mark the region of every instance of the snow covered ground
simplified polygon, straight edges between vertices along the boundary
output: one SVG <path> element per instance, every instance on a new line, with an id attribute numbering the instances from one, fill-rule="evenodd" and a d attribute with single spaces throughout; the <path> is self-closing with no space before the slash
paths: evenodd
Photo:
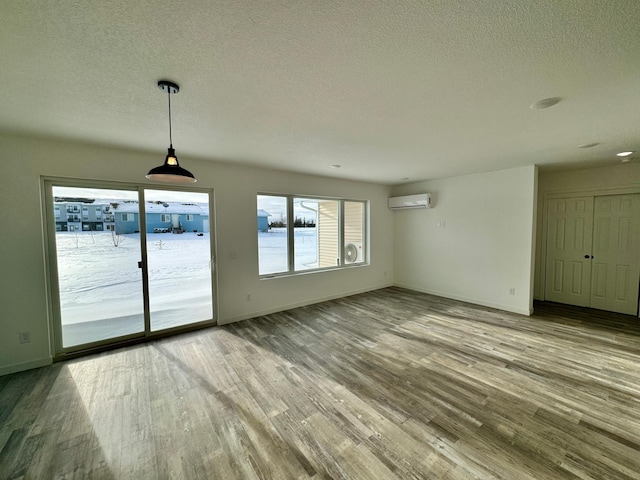
<path id="1" fill-rule="evenodd" d="M 56 232 L 56 238 L 63 335 L 63 345 L 67 347 L 144 331 L 144 313 L 142 287 L 142 270 L 137 267 L 141 259 L 139 234 L 120 235 L 121 244 L 115 248 L 111 232 Z M 149 234 L 147 241 L 151 321 L 151 331 L 212 319 L 210 252 L 209 234 L 184 233 L 180 234 Z"/>
<path id="2" fill-rule="evenodd" d="M 286 228 L 273 228 L 268 232 L 259 232 L 258 237 L 259 259 L 259 271 L 261 275 L 274 273 L 287 272 L 287 239 Z M 295 269 L 297 271 L 318 268 L 317 228 L 295 228 L 294 233 Z"/>
<path id="3" fill-rule="evenodd" d="M 141 259 L 139 234 L 120 235 L 121 243 L 115 248 L 111 232 L 56 232 L 56 239 L 63 338 L 63 346 L 68 347 L 126 335 L 144 332 L 144 313 L 142 287 L 142 271 L 137 265 Z M 173 234 L 148 234 L 147 243 L 151 321 L 151 330 L 155 331 L 210 319 L 213 315 L 211 291 L 210 244 L 208 232 L 199 237 L 196 233 Z M 286 243 L 286 228 L 258 233 L 260 274 L 281 272 L 287 270 Z M 316 228 L 297 228 L 294 235 L 295 251 L 295 265 L 297 271 L 318 267 Z"/>

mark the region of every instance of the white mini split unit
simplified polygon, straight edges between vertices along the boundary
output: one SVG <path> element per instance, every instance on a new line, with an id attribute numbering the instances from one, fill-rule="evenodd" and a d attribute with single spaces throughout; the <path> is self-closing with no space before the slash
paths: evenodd
<path id="1" fill-rule="evenodd" d="M 346 264 L 359 263 L 364 261 L 363 254 L 362 243 L 358 242 L 352 243 L 346 243 L 345 248 L 344 260 Z"/>
<path id="2" fill-rule="evenodd" d="M 388 205 L 391 210 L 412 209 L 419 209 L 432 208 L 431 201 L 431 195 L 427 192 L 422 194 L 408 195 L 409 196 L 392 197 L 388 199 Z"/>

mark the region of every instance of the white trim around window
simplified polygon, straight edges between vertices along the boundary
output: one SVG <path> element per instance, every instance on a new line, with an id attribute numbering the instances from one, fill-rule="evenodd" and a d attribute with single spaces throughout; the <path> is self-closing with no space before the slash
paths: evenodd
<path id="1" fill-rule="evenodd" d="M 368 201 L 351 199 L 307 196 L 284 194 L 261 193 L 257 194 L 257 222 L 259 273 L 260 278 L 266 278 L 353 267 L 360 265 L 368 265 L 368 230 L 369 208 Z"/>

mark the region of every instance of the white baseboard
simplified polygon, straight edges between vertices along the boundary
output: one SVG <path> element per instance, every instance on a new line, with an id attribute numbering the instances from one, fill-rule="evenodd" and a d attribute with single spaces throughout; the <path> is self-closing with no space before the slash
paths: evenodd
<path id="1" fill-rule="evenodd" d="M 39 359 L 38 359 L 27 362 L 0 367 L 0 376 L 6 375 L 23 371 L 42 367 L 51 365 L 53 362 L 52 357 L 44 357 Z"/>
<path id="2" fill-rule="evenodd" d="M 217 323 L 219 325 L 223 325 L 245 320 L 261 316 L 284 311 L 327 301 L 359 294 L 393 286 L 393 283 L 388 283 L 377 286 L 373 286 L 342 293 L 338 294 L 321 297 L 279 306 L 267 309 L 257 311 L 225 319 L 219 319 Z"/>
<path id="3" fill-rule="evenodd" d="M 531 308 L 524 309 L 516 307 L 510 305 L 506 305 L 474 298 L 471 298 L 455 294 L 422 288 L 411 285 L 399 283 L 395 283 L 394 286 L 432 295 L 464 302 L 487 307 L 493 308 L 527 316 L 533 315 L 533 309 Z"/>

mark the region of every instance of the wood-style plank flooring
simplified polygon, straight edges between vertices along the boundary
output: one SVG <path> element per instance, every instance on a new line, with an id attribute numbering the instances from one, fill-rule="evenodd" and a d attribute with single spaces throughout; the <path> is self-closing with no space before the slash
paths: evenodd
<path id="1" fill-rule="evenodd" d="M 472 479 L 640 479 L 640 327 L 637 318 L 551 304 L 537 304 L 535 316 L 526 317 L 395 288 L 381 290 L 65 362 L 0 378 L 0 479 L 34 478 L 175 479 Z"/>

